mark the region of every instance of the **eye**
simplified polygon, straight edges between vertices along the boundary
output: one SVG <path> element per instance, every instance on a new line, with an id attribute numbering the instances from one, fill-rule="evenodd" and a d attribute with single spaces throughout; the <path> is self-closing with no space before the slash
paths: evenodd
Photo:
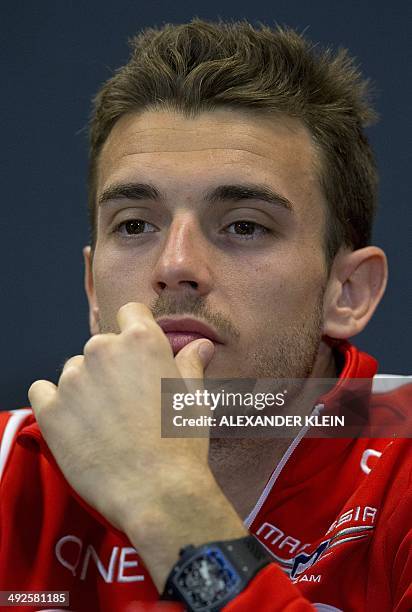
<path id="1" fill-rule="evenodd" d="M 230 234 L 240 236 L 245 239 L 254 239 L 262 235 L 268 234 L 269 230 L 263 226 L 255 222 L 243 220 L 241 220 L 232 223 L 226 227 L 226 231 Z M 228 228 L 234 228 L 231 230 Z"/>
<path id="2" fill-rule="evenodd" d="M 155 232 L 156 228 L 151 224 L 141 219 L 130 219 L 120 223 L 116 226 L 114 232 L 129 236 L 136 235 L 144 233 L 148 233 Z"/>

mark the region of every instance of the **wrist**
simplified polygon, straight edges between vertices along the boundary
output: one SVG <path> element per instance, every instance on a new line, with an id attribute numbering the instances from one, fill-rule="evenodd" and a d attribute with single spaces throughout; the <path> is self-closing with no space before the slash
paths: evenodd
<path id="1" fill-rule="evenodd" d="M 199 546 L 209 541 L 227 540 L 243 537 L 248 533 L 241 519 L 218 486 L 211 473 L 207 476 L 203 473 L 199 479 L 187 481 L 184 486 L 175 487 L 167 487 L 162 491 L 162 495 L 154 498 L 152 503 L 146 503 L 144 508 L 129 510 L 123 522 L 123 529 L 143 560 L 159 591 L 163 590 L 166 579 L 177 560 L 181 549 L 189 545 Z"/>

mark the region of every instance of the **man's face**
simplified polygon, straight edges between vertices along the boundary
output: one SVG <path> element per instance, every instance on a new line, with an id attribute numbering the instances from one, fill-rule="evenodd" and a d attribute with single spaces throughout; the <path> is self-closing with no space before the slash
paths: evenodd
<path id="1" fill-rule="evenodd" d="M 97 240 L 88 290 L 92 318 L 96 319 L 91 332 L 118 332 L 116 314 L 121 305 L 134 300 L 150 306 L 157 320 L 194 318 L 213 327 L 220 341 L 215 343 L 215 354 L 207 369 L 207 377 L 306 377 L 312 370 L 322 336 L 322 306 L 327 274 L 324 251 L 325 205 L 318 181 L 316 153 L 308 131 L 298 120 L 282 116 L 276 119 L 254 116 L 236 111 L 218 110 L 188 120 L 176 112 L 154 111 L 124 116 L 114 126 L 100 155 L 97 188 Z"/>

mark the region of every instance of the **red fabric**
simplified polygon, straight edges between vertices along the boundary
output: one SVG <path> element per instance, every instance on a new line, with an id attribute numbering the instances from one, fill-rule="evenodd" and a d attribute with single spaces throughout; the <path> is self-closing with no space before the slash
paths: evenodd
<path id="1" fill-rule="evenodd" d="M 316 609 L 321 603 L 346 612 L 362 610 L 408 612 L 412 611 L 412 466 L 411 439 L 331 439 L 303 438 L 296 447 L 270 489 L 249 529 L 273 554 L 275 562 L 260 572 L 242 593 L 226 607 L 224 612 L 297 612 Z M 167 612 L 182 609 L 180 605 L 157 602 L 158 594 L 138 555 L 125 536 L 115 530 L 71 490 L 58 469 L 33 419 L 22 420 L 18 443 L 14 443 L 3 474 L 0 501 L 1 538 L 0 561 L 0 590 L 70 590 L 70 607 L 65 610 L 115 612 Z M 340 382 L 324 400 L 332 404 L 342 400 L 345 378 L 370 379 L 375 373 L 376 361 L 344 342 L 340 348 L 346 358 Z M 405 414 L 410 410 L 411 386 L 407 385 L 385 394 L 370 396 L 369 409 L 376 415 L 391 409 Z M 12 414 L 0 413 L 0 431 Z M 296 572 L 292 572 L 294 559 L 305 554 Z M 33 611 L 39 609 L 34 606 L 24 610 Z"/>

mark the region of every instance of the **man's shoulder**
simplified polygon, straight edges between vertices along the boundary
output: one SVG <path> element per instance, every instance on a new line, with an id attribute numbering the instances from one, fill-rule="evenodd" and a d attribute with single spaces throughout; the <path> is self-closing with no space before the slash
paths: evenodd
<path id="1" fill-rule="evenodd" d="M 0 411 L 0 439 L 1 441 L 6 434 L 7 436 L 7 431 L 13 427 L 13 430 L 16 426 L 19 429 L 24 423 L 28 416 L 32 414 L 32 409 L 26 407 L 8 411 L 4 410 Z"/>
<path id="2" fill-rule="evenodd" d="M 32 410 L 29 408 L 22 408 L 20 409 L 0 412 L 0 479 L 2 475 L 19 431 L 20 431 L 32 414 Z"/>
<path id="3" fill-rule="evenodd" d="M 379 374 L 374 377 L 372 387 L 371 402 L 372 410 L 386 415 L 388 427 L 388 434 L 392 434 L 393 438 L 388 445 L 388 450 L 393 454 L 404 455 L 404 463 L 412 465 L 412 453 L 410 452 L 412 445 L 412 376 L 399 375 Z M 398 428 L 401 423 L 402 427 Z M 394 430 L 391 432 L 390 427 Z"/>
<path id="4" fill-rule="evenodd" d="M 412 376 L 387 375 L 383 374 L 375 376 L 373 380 L 370 407 L 370 421 L 373 426 L 382 428 L 380 434 L 383 437 L 389 437 L 406 438 L 412 441 Z"/>
<path id="5" fill-rule="evenodd" d="M 399 402 L 412 401 L 412 375 L 380 374 L 374 376 L 372 384 L 372 400 L 377 402 L 388 401 Z"/>

